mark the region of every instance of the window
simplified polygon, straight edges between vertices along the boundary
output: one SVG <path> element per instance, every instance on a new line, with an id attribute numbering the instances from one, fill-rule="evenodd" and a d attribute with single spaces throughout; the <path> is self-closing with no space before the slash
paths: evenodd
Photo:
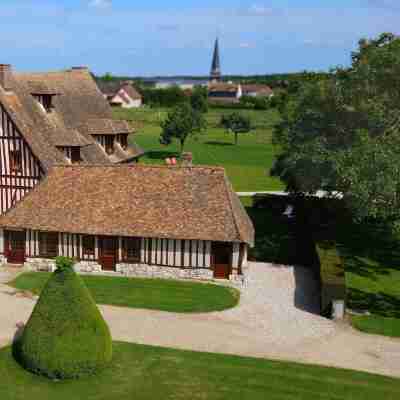
<path id="1" fill-rule="evenodd" d="M 70 159 L 72 163 L 79 163 L 81 160 L 80 152 L 80 148 L 78 147 L 72 147 L 71 150 L 71 155 Z"/>
<path id="2" fill-rule="evenodd" d="M 128 135 L 126 134 L 122 134 L 118 135 L 118 140 L 121 146 L 125 151 L 128 146 Z"/>
<path id="3" fill-rule="evenodd" d="M 46 111 L 49 112 L 51 111 L 53 107 L 52 100 L 52 96 L 50 95 L 43 95 L 42 98 L 43 98 L 43 102 L 42 104 Z"/>
<path id="4" fill-rule="evenodd" d="M 54 107 L 53 105 L 52 98 L 53 100 L 53 95 L 49 94 L 43 94 L 39 95 L 35 94 L 34 97 L 43 107 L 48 113 L 51 112 Z"/>
<path id="5" fill-rule="evenodd" d="M 95 253 L 95 237 L 86 235 L 85 237 L 84 235 L 82 239 L 83 255 L 94 255 Z"/>
<path id="6" fill-rule="evenodd" d="M 108 136 L 105 136 L 105 149 L 107 154 L 113 154 L 114 152 L 114 136 L 110 135 L 106 135 Z"/>
<path id="7" fill-rule="evenodd" d="M 58 233 L 40 232 L 39 235 L 39 253 L 41 257 L 50 258 L 57 257 L 58 253 Z"/>
<path id="8" fill-rule="evenodd" d="M 19 150 L 11 150 L 10 153 L 10 168 L 12 172 L 20 172 L 22 169 L 22 160 L 21 151 Z"/>
<path id="9" fill-rule="evenodd" d="M 139 262 L 140 262 L 141 238 L 124 238 L 123 241 L 123 258 L 128 261 Z"/>

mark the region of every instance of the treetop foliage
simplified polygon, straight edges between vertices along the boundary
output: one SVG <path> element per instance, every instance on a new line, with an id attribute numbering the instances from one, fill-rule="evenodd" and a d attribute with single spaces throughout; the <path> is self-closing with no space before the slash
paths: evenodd
<path id="1" fill-rule="evenodd" d="M 168 113 L 167 118 L 163 121 L 161 123 L 162 132 L 160 138 L 160 144 L 169 145 L 175 138 L 180 144 L 181 152 L 183 152 L 184 146 L 186 141 L 189 136 L 194 136 L 204 130 L 206 125 L 206 121 L 202 112 L 194 109 L 189 102 L 183 102 L 175 107 Z"/>
<path id="2" fill-rule="evenodd" d="M 400 210 L 400 49 L 400 39 L 391 34 L 383 34 L 376 39 L 359 41 L 359 50 L 352 54 L 352 64 L 350 68 L 337 68 L 333 70 L 330 78 L 308 83 L 301 87 L 296 96 L 291 96 L 282 108 L 283 120 L 274 132 L 274 140 L 282 149 L 282 153 L 275 165 L 273 174 L 278 175 L 285 181 L 289 190 L 293 192 L 312 193 L 318 190 L 340 191 L 357 218 L 368 218 L 398 219 Z"/>

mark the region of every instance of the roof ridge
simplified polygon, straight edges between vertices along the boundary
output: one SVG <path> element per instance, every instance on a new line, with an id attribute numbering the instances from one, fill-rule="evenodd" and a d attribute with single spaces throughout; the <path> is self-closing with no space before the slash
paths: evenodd
<path id="1" fill-rule="evenodd" d="M 189 169 L 202 170 L 200 169 L 208 170 L 212 170 L 220 172 L 224 172 L 225 177 L 226 176 L 224 167 L 218 166 L 211 166 L 203 165 L 187 166 L 177 165 L 173 166 L 171 165 L 149 164 L 102 164 L 98 163 L 84 164 L 59 164 L 55 163 L 53 167 L 61 168 L 59 167 L 68 168 L 128 168 L 132 168 L 155 169 L 167 169 L 176 170 Z"/>
<path id="2" fill-rule="evenodd" d="M 228 199 L 229 206 L 232 217 L 237 235 L 238 239 L 242 241 L 241 234 L 235 214 L 233 206 L 231 193 L 232 191 L 231 189 L 232 187 L 230 183 L 226 174 L 225 172 L 224 175 L 224 184 Z"/>

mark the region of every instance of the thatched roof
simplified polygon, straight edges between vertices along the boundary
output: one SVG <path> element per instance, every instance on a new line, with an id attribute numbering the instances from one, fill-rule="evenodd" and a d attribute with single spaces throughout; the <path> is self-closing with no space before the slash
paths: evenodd
<path id="1" fill-rule="evenodd" d="M 112 113 L 111 108 L 99 90 L 89 71 L 85 69 L 72 69 L 67 71 L 42 73 L 18 73 L 11 71 L 8 76 L 10 83 L 10 91 L 5 91 L 0 85 L 0 102 L 14 123 L 29 145 L 45 171 L 53 165 L 68 163 L 57 147 L 77 146 L 82 147 L 81 154 L 84 163 L 95 163 L 106 164 L 113 162 L 92 136 L 82 127 L 90 121 L 97 121 L 112 120 Z M 33 95 L 51 95 L 54 108 L 46 113 Z M 114 126 L 121 126 L 121 131 L 127 132 L 127 123 L 122 121 L 111 122 L 111 131 L 106 133 L 103 126 L 101 133 L 115 134 Z M 121 155 L 117 162 L 125 161 L 131 154 Z"/>

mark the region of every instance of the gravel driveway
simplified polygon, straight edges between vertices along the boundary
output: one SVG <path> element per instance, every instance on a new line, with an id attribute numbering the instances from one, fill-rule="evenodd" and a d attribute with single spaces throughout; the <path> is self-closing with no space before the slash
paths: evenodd
<path id="1" fill-rule="evenodd" d="M 250 263 L 247 286 L 243 288 L 239 306 L 227 311 L 204 314 L 177 314 L 148 310 L 130 309 L 107 306 L 101 306 L 102 312 L 110 326 L 114 339 L 131 342 L 185 349 L 289 360 L 356 369 L 400 377 L 400 340 L 363 334 L 344 324 L 335 323 L 316 314 L 318 307 L 318 291 L 317 284 L 307 269 L 300 267 L 279 266 L 261 263 Z M 13 289 L 1 283 L 6 282 L 12 277 L 5 272 L 0 272 L 0 344 L 5 344 L 11 339 L 16 329 L 15 324 L 28 318 L 34 303 L 34 299 L 16 295 Z"/>

